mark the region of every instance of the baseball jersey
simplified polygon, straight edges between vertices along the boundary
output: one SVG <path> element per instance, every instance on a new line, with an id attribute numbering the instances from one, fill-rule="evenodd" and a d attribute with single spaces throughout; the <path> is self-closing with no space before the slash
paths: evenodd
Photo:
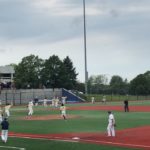
<path id="1" fill-rule="evenodd" d="M 110 114 L 108 120 L 109 125 L 110 124 L 114 124 L 115 122 L 114 115 L 112 114 Z"/>
<path id="2" fill-rule="evenodd" d="M 61 111 L 65 111 L 66 109 L 66 107 L 65 106 L 61 106 L 60 109 Z"/>
<path id="3" fill-rule="evenodd" d="M 31 102 L 29 102 L 28 107 L 31 108 L 33 107 L 33 103 Z"/>
<path id="4" fill-rule="evenodd" d="M 8 105 L 6 106 L 5 107 L 5 111 L 9 111 L 9 110 L 11 106 L 12 105 Z"/>

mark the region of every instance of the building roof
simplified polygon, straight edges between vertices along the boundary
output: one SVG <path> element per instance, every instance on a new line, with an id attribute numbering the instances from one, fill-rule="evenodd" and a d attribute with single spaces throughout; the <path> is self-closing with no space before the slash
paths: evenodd
<path id="1" fill-rule="evenodd" d="M 14 75 L 15 71 L 13 66 L 0 66 L 0 74 L 12 74 L 13 73 Z"/>

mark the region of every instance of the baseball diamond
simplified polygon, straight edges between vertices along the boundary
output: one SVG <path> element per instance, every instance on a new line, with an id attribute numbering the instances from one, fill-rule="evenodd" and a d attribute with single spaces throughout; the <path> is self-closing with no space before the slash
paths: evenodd
<path id="1" fill-rule="evenodd" d="M 95 150 L 102 149 L 106 150 L 110 149 L 119 150 L 132 150 L 136 149 L 145 150 L 149 150 L 150 148 L 149 140 L 150 136 L 150 120 L 149 122 L 150 106 L 148 106 L 150 101 L 130 101 L 130 112 L 125 113 L 123 103 L 119 102 L 107 102 L 107 104 L 100 103 L 96 102 L 94 104 L 90 103 L 80 103 L 66 104 L 66 114 L 67 120 L 65 120 L 61 117 L 60 106 L 57 109 L 53 106 L 49 105 L 45 108 L 43 105 L 33 106 L 34 113 L 32 116 L 28 116 L 28 108 L 25 106 L 12 106 L 10 110 L 10 115 L 8 119 L 10 126 L 8 140 L 4 148 L 2 142 L 0 142 L 1 149 L 13 149 L 13 147 L 22 148 L 32 150 L 39 148 L 44 145 L 44 150 L 48 150 L 50 145 L 53 145 L 54 149 L 60 149 L 60 145 L 64 149 L 82 149 L 90 149 L 92 145 Z M 115 116 L 115 121 L 118 127 L 115 127 L 116 133 L 116 137 L 107 137 L 107 126 L 108 110 L 112 112 Z M 32 143 L 36 143 L 35 145 Z"/>

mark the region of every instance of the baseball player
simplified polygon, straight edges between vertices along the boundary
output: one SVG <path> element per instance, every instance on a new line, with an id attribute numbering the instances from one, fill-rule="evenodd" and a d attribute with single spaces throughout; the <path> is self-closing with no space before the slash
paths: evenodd
<path id="1" fill-rule="evenodd" d="M 45 97 L 43 101 L 43 106 L 46 107 L 47 107 L 47 98 Z"/>
<path id="2" fill-rule="evenodd" d="M 1 124 L 2 131 L 1 132 L 1 138 L 4 143 L 6 143 L 8 138 L 8 134 L 9 124 L 6 117 L 5 119 L 4 117 L 4 119 Z"/>
<path id="3" fill-rule="evenodd" d="M 68 97 L 64 96 L 62 98 L 62 103 L 65 104 L 66 104 L 66 100 L 67 98 Z"/>
<path id="4" fill-rule="evenodd" d="M 61 114 L 61 115 L 64 119 L 65 121 L 66 119 L 66 105 L 65 107 L 63 103 L 62 103 L 60 108 Z"/>
<path id="5" fill-rule="evenodd" d="M 104 94 L 102 101 L 102 102 L 106 104 L 106 96 Z"/>
<path id="6" fill-rule="evenodd" d="M 28 104 L 28 111 L 29 109 L 28 115 L 32 115 L 33 113 L 33 102 L 31 100 Z"/>
<path id="7" fill-rule="evenodd" d="M 125 112 L 129 112 L 128 100 L 125 100 L 124 103 L 124 110 Z"/>
<path id="8" fill-rule="evenodd" d="M 115 126 L 115 120 L 114 116 L 111 111 L 108 111 L 108 116 L 109 114 L 108 121 L 107 131 L 109 138 L 110 136 L 115 137 L 115 128 L 116 124 Z"/>
<path id="9" fill-rule="evenodd" d="M 52 102 L 51 106 L 54 106 L 55 104 L 55 97 L 52 98 Z"/>
<path id="10" fill-rule="evenodd" d="M 95 98 L 93 97 L 91 97 L 91 101 L 93 105 L 95 102 Z"/>
<path id="11" fill-rule="evenodd" d="M 58 96 L 55 100 L 55 104 L 54 104 L 57 109 L 59 103 L 59 99 Z"/>
<path id="12" fill-rule="evenodd" d="M 9 117 L 10 115 L 10 111 L 9 111 L 12 106 L 11 104 L 6 104 L 6 107 L 5 105 L 4 110 L 6 117 Z"/>
<path id="13" fill-rule="evenodd" d="M 34 98 L 34 105 L 37 106 L 38 106 L 38 102 L 39 100 L 37 96 Z"/>

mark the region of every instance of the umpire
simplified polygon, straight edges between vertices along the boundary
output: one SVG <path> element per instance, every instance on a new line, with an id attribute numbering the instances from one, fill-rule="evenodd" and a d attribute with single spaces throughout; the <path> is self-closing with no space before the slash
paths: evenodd
<path id="1" fill-rule="evenodd" d="M 124 103 L 124 110 L 125 112 L 129 112 L 128 100 L 125 100 Z"/>

